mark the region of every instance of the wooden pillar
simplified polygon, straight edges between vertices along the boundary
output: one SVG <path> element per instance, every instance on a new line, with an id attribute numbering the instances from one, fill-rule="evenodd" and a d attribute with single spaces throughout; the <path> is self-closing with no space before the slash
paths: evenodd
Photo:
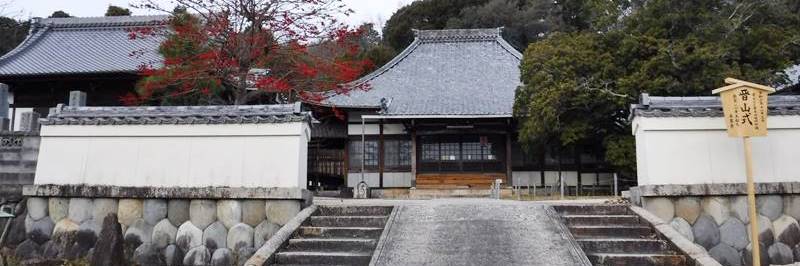
<path id="1" fill-rule="evenodd" d="M 512 177 L 513 172 L 512 169 L 512 150 L 511 152 L 512 144 L 511 142 L 512 138 L 512 132 L 510 120 L 507 120 L 506 146 L 506 173 L 507 185 L 511 186 L 513 178 Z"/>
<path id="2" fill-rule="evenodd" d="M 385 158 L 384 135 L 384 121 L 381 119 L 379 122 L 379 139 L 378 148 L 379 156 L 378 161 L 379 159 L 379 187 L 382 188 L 384 187 L 384 162 Z"/>
<path id="3" fill-rule="evenodd" d="M 415 122 L 413 119 L 411 122 L 411 129 L 410 127 L 411 135 L 411 167 L 412 177 L 413 177 L 415 181 L 417 177 L 417 138 L 416 131 Z"/>

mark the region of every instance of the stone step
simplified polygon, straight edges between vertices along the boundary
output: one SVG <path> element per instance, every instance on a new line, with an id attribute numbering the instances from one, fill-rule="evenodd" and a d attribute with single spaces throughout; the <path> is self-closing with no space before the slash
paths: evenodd
<path id="1" fill-rule="evenodd" d="M 389 216 L 310 216 L 310 225 L 314 226 L 329 227 L 378 227 L 383 228 Z"/>
<path id="2" fill-rule="evenodd" d="M 651 227 L 642 225 L 640 226 L 625 226 L 603 225 L 598 225 L 596 226 L 569 226 L 569 229 L 576 239 L 595 238 L 625 238 L 648 239 L 653 239 L 657 236 Z"/>
<path id="3" fill-rule="evenodd" d="M 679 255 L 653 254 L 627 254 L 605 253 L 587 253 L 587 256 L 592 264 L 596 266 L 626 266 L 630 265 L 643 266 L 682 266 L 689 265 L 689 261 L 685 256 Z"/>
<path id="4" fill-rule="evenodd" d="M 567 225 L 644 225 L 644 224 L 637 215 L 566 215 L 562 216 L 565 220 Z"/>
<path id="5" fill-rule="evenodd" d="M 325 216 L 388 216 L 392 210 L 392 206 L 320 206 L 317 211 L 314 215 Z"/>
<path id="6" fill-rule="evenodd" d="M 19 160 L 21 159 L 21 155 L 19 151 L 0 151 L 0 160 Z"/>
<path id="7" fill-rule="evenodd" d="M 305 251 L 328 252 L 371 252 L 377 244 L 377 240 L 373 239 L 355 238 L 295 238 L 291 240 L 290 238 L 286 251 Z"/>
<path id="8" fill-rule="evenodd" d="M 594 239 L 580 239 L 578 242 L 586 253 L 623 253 L 636 254 L 640 253 L 653 254 L 675 254 L 677 253 L 670 248 L 672 248 L 669 243 L 663 240 L 649 239 L 625 239 L 603 238 L 596 238 Z"/>
<path id="9" fill-rule="evenodd" d="M 379 238 L 383 230 L 383 227 L 330 227 L 308 226 L 301 226 L 298 231 L 298 237 L 305 238 L 368 238 L 375 239 Z"/>
<path id="10" fill-rule="evenodd" d="M 623 215 L 632 214 L 629 210 L 627 206 L 623 205 L 557 205 L 552 207 L 562 215 Z"/>
<path id="11" fill-rule="evenodd" d="M 278 252 L 276 255 L 276 263 L 281 264 L 304 264 L 327 265 L 367 265 L 370 263 L 372 252 L 352 253 L 354 252 L 294 252 L 290 251 L 288 252 Z"/>

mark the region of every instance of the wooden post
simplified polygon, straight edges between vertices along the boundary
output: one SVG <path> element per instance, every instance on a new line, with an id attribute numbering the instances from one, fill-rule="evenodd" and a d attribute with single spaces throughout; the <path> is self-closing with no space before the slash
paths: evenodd
<path id="1" fill-rule="evenodd" d="M 411 165 L 412 179 L 413 177 L 415 181 L 417 177 L 417 138 L 416 131 L 415 122 L 413 119 L 411 122 Z M 414 184 L 414 187 L 416 187 L 416 184 Z"/>
<path id="2" fill-rule="evenodd" d="M 729 137 L 742 137 L 744 146 L 745 158 L 746 182 L 748 202 L 748 211 L 750 222 L 750 236 L 752 248 L 752 265 L 760 266 L 760 249 L 758 223 L 755 194 L 752 155 L 752 148 L 750 137 L 755 136 L 766 136 L 768 131 L 767 122 L 767 116 L 768 94 L 775 92 L 775 88 L 726 77 L 725 82 L 729 85 L 716 89 L 711 93 L 720 94 L 723 110 L 723 117 Z"/>
<path id="3" fill-rule="evenodd" d="M 385 168 L 384 162 L 385 158 L 384 143 L 384 126 L 382 118 L 379 123 L 379 141 L 378 146 L 379 158 L 378 156 L 379 164 L 379 187 L 383 189 L 384 177 L 384 166 Z"/>
<path id="4" fill-rule="evenodd" d="M 512 185 L 513 179 L 512 174 L 513 176 L 512 163 L 512 144 L 511 142 L 512 138 L 511 134 L 512 134 L 510 129 L 509 128 L 506 134 L 506 155 L 505 153 L 506 160 L 505 158 L 506 164 L 506 181 L 507 185 Z"/>
<path id="5" fill-rule="evenodd" d="M 749 206 L 748 210 L 750 222 L 750 229 L 751 235 L 750 235 L 752 247 L 752 257 L 753 261 L 752 265 L 756 266 L 760 266 L 760 253 L 759 230 L 758 219 L 755 206 L 756 206 L 755 192 L 752 161 L 752 150 L 750 137 L 746 136 L 743 137 L 745 156 L 746 180 L 748 203 Z"/>

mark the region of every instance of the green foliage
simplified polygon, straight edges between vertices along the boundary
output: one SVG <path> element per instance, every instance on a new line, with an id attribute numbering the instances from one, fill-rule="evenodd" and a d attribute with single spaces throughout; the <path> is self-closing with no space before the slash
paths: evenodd
<path id="1" fill-rule="evenodd" d="M 420 0 L 412 3 L 397 10 L 387 22 L 383 30 L 383 35 L 387 44 L 399 51 L 403 49 L 413 41 L 414 37 L 412 29 L 426 30 L 427 29 L 443 29 L 451 18 L 457 17 L 463 8 L 488 2 L 488 0 Z"/>
<path id="2" fill-rule="evenodd" d="M 72 17 L 71 15 L 61 10 L 59 10 L 54 12 L 48 17 L 51 18 L 65 18 Z"/>
<path id="3" fill-rule="evenodd" d="M 367 69 L 366 74 L 373 70 L 382 66 L 396 56 L 397 52 L 383 42 L 379 32 L 374 29 L 374 25 L 370 23 L 365 23 L 358 28 L 363 32 L 359 44 L 361 50 L 357 55 L 357 59 L 367 59 L 372 63 L 372 67 Z"/>
<path id="4" fill-rule="evenodd" d="M 566 11 L 589 19 L 565 20 L 568 26 L 561 29 L 576 31 L 571 33 L 553 34 L 544 40 L 530 44 L 525 52 L 521 68 L 523 86 L 518 89 L 515 105 L 515 112 L 521 123 L 520 139 L 525 143 L 545 143 L 564 147 L 604 142 L 607 160 L 623 172 L 633 173 L 635 164 L 634 147 L 627 121 L 630 106 L 643 91 L 654 95 L 673 96 L 709 95 L 711 90 L 722 85 L 724 78 L 729 76 L 776 86 L 786 85 L 788 81 L 784 68 L 800 62 L 800 15 L 796 12 L 798 1 L 684 1 L 652 0 L 630 4 L 618 3 L 605 7 L 610 10 L 625 10 L 626 17 L 587 15 L 580 2 L 562 2 Z"/>
<path id="5" fill-rule="evenodd" d="M 107 11 L 106 10 L 105 16 L 129 16 L 132 14 L 130 10 L 126 8 L 118 7 L 120 6 L 109 5 Z"/>
<path id="6" fill-rule="evenodd" d="M 0 40 L 5 40 L 2 42 L 0 42 L 0 56 L 10 51 L 14 48 L 26 38 L 28 32 L 29 26 L 29 22 L 21 22 L 11 18 L 5 17 L 0 17 Z"/>
<path id="7" fill-rule="evenodd" d="M 624 176 L 636 176 L 636 162 L 635 139 L 632 135 L 626 134 L 619 134 L 617 135 L 611 135 L 604 141 L 605 151 L 605 157 L 608 162 L 612 162 L 618 172 Z"/>
<path id="8" fill-rule="evenodd" d="M 553 23 L 556 18 L 558 6 L 551 1 L 501 0 L 493 0 L 481 5 L 472 6 L 462 9 L 459 13 L 457 17 L 450 18 L 445 28 L 482 28 L 505 27 L 503 32 L 504 38 L 510 42 L 514 47 L 525 47 L 529 43 L 541 38 L 556 27 L 558 27 L 557 23 Z"/>
<path id="9" fill-rule="evenodd" d="M 399 51 L 405 48 L 413 39 L 412 29 L 485 28 L 504 27 L 503 37 L 515 47 L 525 47 L 530 43 L 545 37 L 551 32 L 558 31 L 564 32 L 605 29 L 611 27 L 630 5 L 626 0 L 569 0 L 563 1 L 541 0 L 471 0 L 467 1 L 449 0 L 424 0 L 415 2 L 398 10 L 387 22 L 383 31 L 387 44 Z"/>

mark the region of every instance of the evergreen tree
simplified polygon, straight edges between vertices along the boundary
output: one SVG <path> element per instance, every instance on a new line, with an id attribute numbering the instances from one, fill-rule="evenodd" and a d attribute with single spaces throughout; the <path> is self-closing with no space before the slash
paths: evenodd
<path id="1" fill-rule="evenodd" d="M 54 12 L 48 17 L 51 18 L 65 18 L 72 17 L 71 15 L 61 10 L 59 10 Z"/>
<path id="2" fill-rule="evenodd" d="M 107 11 L 106 10 L 105 16 L 129 16 L 132 14 L 130 10 L 126 8 L 118 7 L 120 6 L 109 5 Z"/>
<path id="3" fill-rule="evenodd" d="M 0 56 L 5 54 L 14 48 L 26 38 L 28 32 L 29 26 L 29 22 L 21 22 L 16 20 L 12 18 L 4 17 L 0 17 L 0 39 L 5 41 L 0 42 Z"/>
<path id="4" fill-rule="evenodd" d="M 589 23 L 575 24 L 573 29 L 577 32 L 555 34 L 542 41 L 530 44 L 525 53 L 521 68 L 523 85 L 517 91 L 515 109 L 521 124 L 520 140 L 530 145 L 546 142 L 550 145 L 564 147 L 602 142 L 606 149 L 606 159 L 627 173 L 633 173 L 635 165 L 634 146 L 627 119 L 630 106 L 642 92 L 666 96 L 709 95 L 712 89 L 723 85 L 723 79 L 729 76 L 775 86 L 787 85 L 789 81 L 784 69 L 800 62 L 800 14 L 794 11 L 798 1 L 731 1 L 727 0 L 685 1 L 651 0 L 643 3 L 632 4 L 619 18 L 598 22 L 599 17 L 589 16 Z"/>

